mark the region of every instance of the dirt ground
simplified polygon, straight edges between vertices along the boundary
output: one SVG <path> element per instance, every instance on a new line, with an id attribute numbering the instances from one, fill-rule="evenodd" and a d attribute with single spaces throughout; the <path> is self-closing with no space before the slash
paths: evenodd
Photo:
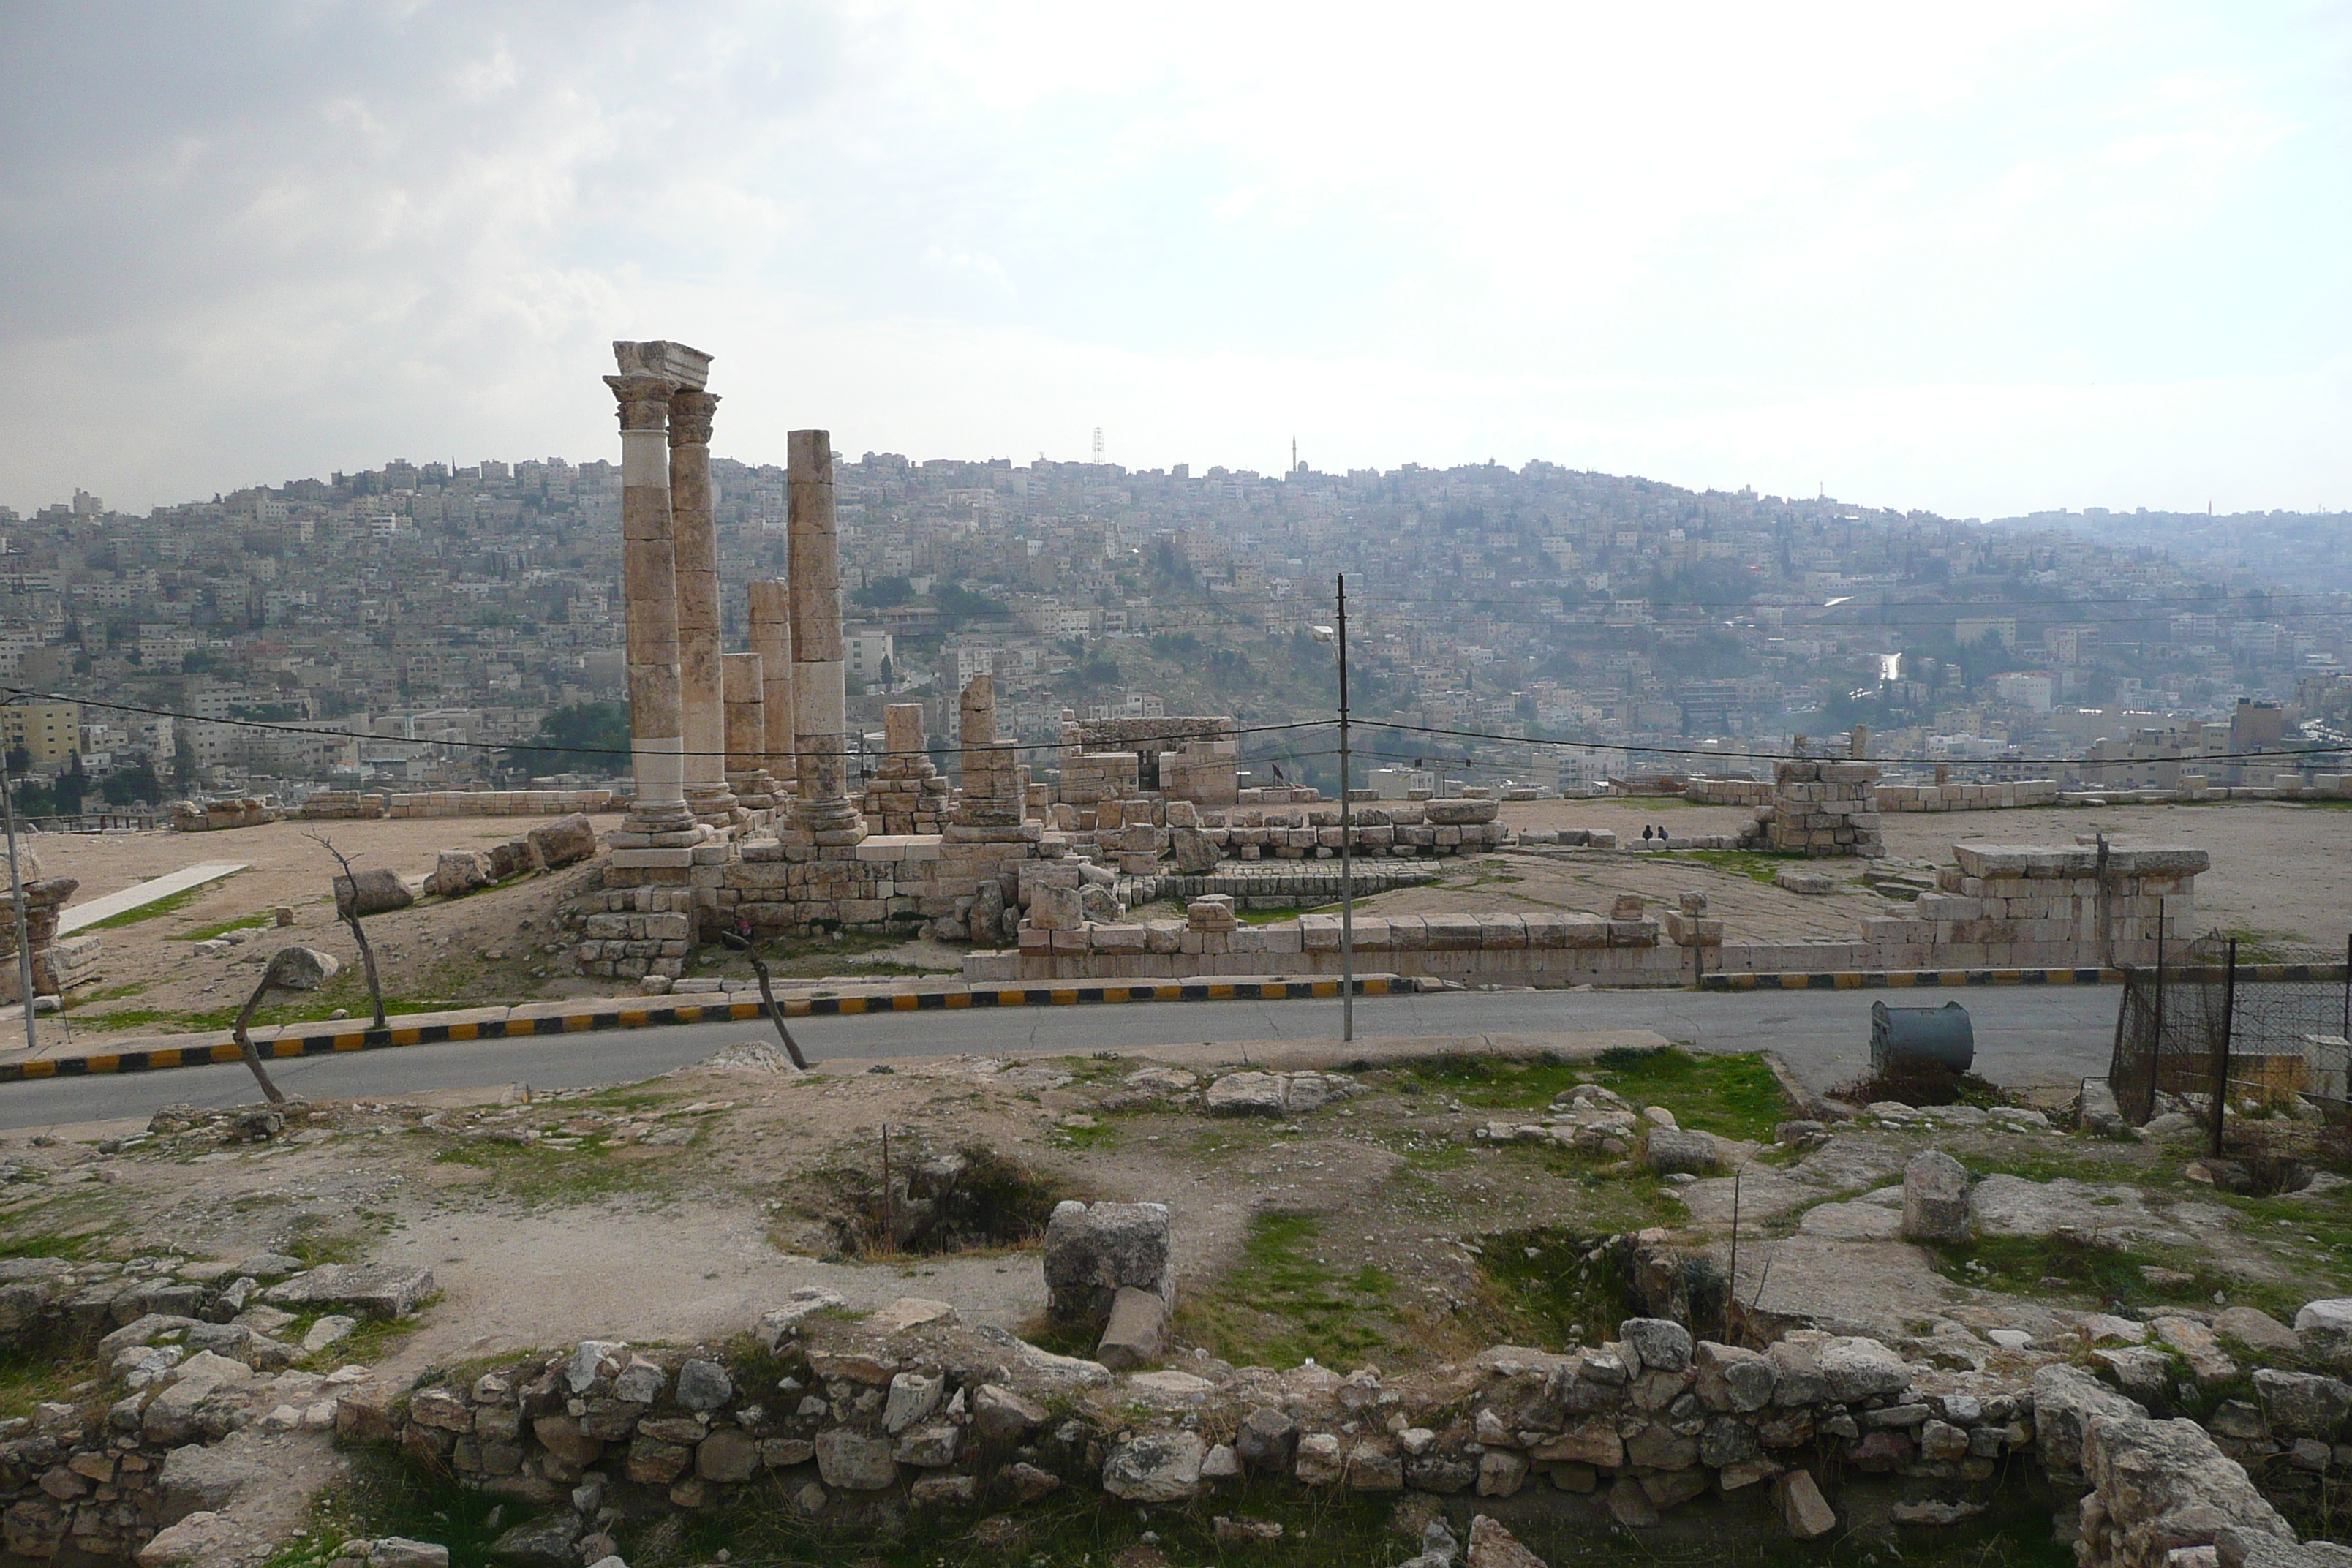
<path id="1" fill-rule="evenodd" d="M 323 1107 L 266 1144 L 225 1144 L 206 1131 L 141 1139 L 141 1125 L 75 1128 L 0 1141 L 0 1248 L 236 1258 L 265 1251 L 427 1266 L 443 1292 L 408 1335 L 382 1348 L 386 1372 L 600 1336 L 676 1343 L 730 1335 L 797 1285 L 823 1284 L 869 1308 L 908 1294 L 952 1301 L 968 1321 L 1041 1333 L 1045 1299 L 1035 1238 L 1059 1197 L 1166 1201 L 1173 1209 L 1182 1339 L 1235 1363 L 1420 1365 L 1493 1342 L 1551 1343 L 1612 1331 L 1623 1295 L 1585 1266 L 1605 1239 L 1662 1226 L 1725 1250 L 1731 1236 L 1729 1180 L 1663 1181 L 1617 1152 L 1481 1134 L 1524 1123 L 1589 1080 L 1715 1134 L 1748 1172 L 1738 1273 L 1772 1311 L 1826 1314 L 1900 1336 L 1937 1319 L 2036 1333 L 2142 1283 L 2128 1268 L 2075 1279 L 2042 1247 L 1976 1275 L 1885 1235 L 1814 1222 L 1863 1212 L 1916 1148 L 1933 1142 L 1984 1172 L 2137 1184 L 2128 1209 L 2090 1210 L 2142 1226 L 2125 1264 L 2176 1267 L 2179 1300 L 2203 1302 L 2217 1288 L 2281 1311 L 2352 1269 L 2352 1198 L 2237 1200 L 2193 1181 L 2185 1147 L 2088 1142 L 2032 1124 L 1874 1125 L 1808 1154 L 1770 1147 L 1772 1127 L 1792 1110 L 1759 1058 L 1688 1058 L 1638 1030 L 1621 1034 L 1376 1040 L 1352 1046 L 1262 1044 L 1021 1059 L 958 1058 L 801 1074 L 709 1064 L 637 1085 L 533 1097 L 497 1089 Z M 1002 1177 L 951 1252 L 892 1249 L 887 1237 L 914 1209 L 908 1173 L 960 1150 Z M 1339 1068 L 1339 1092 L 1321 1108 L 1286 1118 L 1212 1116 L 1168 1069 L 1202 1076 L 1244 1065 L 1258 1069 Z M 895 1174 L 892 1205 L 879 1201 L 885 1129 Z"/>
<path id="2" fill-rule="evenodd" d="M 334 915 L 331 881 L 337 867 L 312 834 L 329 838 L 361 868 L 387 868 L 414 881 L 430 872 L 441 849 L 486 847 L 520 835 L 539 818 L 458 819 L 274 824 L 208 834 L 154 833 L 112 837 L 47 835 L 36 842 L 44 870 L 81 880 L 71 904 L 81 904 L 157 876 L 204 861 L 246 862 L 247 868 L 201 888 L 187 900 L 167 900 L 161 911 L 100 930 L 105 952 L 101 978 L 68 1013 L 77 1038 L 106 1039 L 181 1029 L 224 1027 L 259 974 L 237 960 L 295 941 L 335 955 L 345 971 L 310 1009 L 366 1010 L 356 945 Z M 431 900 L 366 921 L 387 1001 L 396 1006 L 456 1006 L 611 994 L 614 984 L 572 974 L 554 917 L 559 905 L 580 893 L 586 872 L 574 868 L 520 879 L 456 900 Z M 851 939 L 780 950 L 769 959 L 779 976 L 870 978 L 877 974 L 956 971 L 959 953 L 935 943 Z M 194 942 L 242 923 L 257 942 L 223 958 L 198 956 Z M 290 931 L 268 925 L 268 911 L 284 905 L 295 913 Z M 750 974 L 739 962 L 707 964 L 697 973 Z"/>
<path id="3" fill-rule="evenodd" d="M 421 879 L 442 848 L 488 846 L 527 830 L 533 819 L 457 819 L 270 825 L 202 835 L 43 836 L 35 842 L 46 870 L 79 879 L 77 904 L 204 860 L 245 861 L 247 868 L 149 917 L 105 929 L 102 978 L 68 1015 L 77 1035 L 103 1039 L 175 1029 L 222 1027 L 256 977 L 250 966 L 194 952 L 195 939 L 261 923 L 275 906 L 293 909 L 296 938 L 343 959 L 348 968 L 318 1007 L 361 1006 L 356 949 L 331 914 L 332 858 L 310 835 L 329 837 L 362 868 L 384 867 Z M 1883 820 L 1889 856 L 1920 863 L 1948 863 L 1956 841 L 2063 844 L 2099 829 L 2121 842 L 2190 844 L 2210 850 L 2215 868 L 2200 879 L 2198 923 L 2252 938 L 2256 957 L 2338 956 L 2352 921 L 2352 809 L 2270 802 L 1955 814 L 1890 814 Z M 1735 940 L 1789 941 L 1851 936 L 1868 915 L 1898 910 L 1858 881 L 1859 863 L 1823 867 L 1844 875 L 1830 896 L 1798 896 L 1769 885 L 1770 860 L 1606 855 L 1538 848 L 1441 863 L 1440 883 L 1384 893 L 1360 905 L 1367 914 L 1461 910 L 1603 910 L 1622 891 L 1665 902 L 1687 889 L 1704 890 Z M 583 871 L 525 879 L 457 901 L 432 900 L 370 921 L 388 998 L 417 1007 L 596 994 L 612 987 L 569 974 L 553 920 L 558 905 L 579 890 Z M 1520 827 L 1606 826 L 1633 840 L 1647 822 L 1684 834 L 1733 832 L 1751 815 L 1744 809 L 1641 800 L 1507 803 L 1504 819 Z M 780 974 L 846 979 L 955 971 L 960 951 L 938 944 L 854 939 L 802 945 L 773 955 Z M 749 973 L 738 961 L 698 973 Z"/>
<path id="4" fill-rule="evenodd" d="M 2208 850 L 2212 868 L 2197 879 L 2198 925 L 2254 937 L 2285 957 L 2305 951 L 2341 962 L 2352 923 L 2352 806 L 2252 801 L 2202 805 L 2032 809 L 1963 814 L 1889 814 L 1883 816 L 1883 837 L 1890 855 L 1948 861 L 1955 843 L 2065 844 L 2099 830 L 2122 843 L 2183 845 Z"/>

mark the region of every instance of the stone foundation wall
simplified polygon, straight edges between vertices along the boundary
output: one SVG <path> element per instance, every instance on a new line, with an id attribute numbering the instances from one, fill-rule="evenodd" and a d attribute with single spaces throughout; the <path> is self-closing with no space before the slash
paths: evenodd
<path id="1" fill-rule="evenodd" d="M 628 799 L 609 789 L 532 790 L 396 793 L 353 791 L 319 791 L 309 796 L 294 815 L 307 820 L 531 816 L 566 816 L 580 813 L 604 813 L 625 809 Z"/>
<path id="2" fill-rule="evenodd" d="M 170 806 L 170 826 L 178 832 L 216 831 L 260 826 L 279 820 L 279 813 L 255 796 L 200 804 L 184 799 Z"/>
<path id="3" fill-rule="evenodd" d="M 76 878 L 45 876 L 37 856 L 28 848 L 20 852 L 26 935 L 32 957 L 33 981 L 36 996 L 55 996 L 97 979 L 103 949 L 101 937 L 95 930 L 59 939 L 57 933 L 66 905 L 79 885 Z M 16 926 L 0 907 L 0 1004 L 23 1001 Z"/>
<path id="4" fill-rule="evenodd" d="M 1908 916 L 1864 921 L 1864 940 L 1954 967 L 2017 967 L 2153 964 L 2159 935 L 2176 946 L 2194 931 L 2194 879 L 2210 866 L 2206 851 L 2182 847 L 2119 848 L 2006 847 L 1964 844 L 1954 847 L 1958 866 L 1938 872 L 1940 892 L 1920 894 Z"/>
<path id="5" fill-rule="evenodd" d="M 2180 847 L 2109 848 L 2103 866 L 2096 847 L 2013 847 L 1958 845 L 1958 866 L 1939 874 L 1944 892 L 1921 894 L 1911 916 L 1868 919 L 1853 941 L 1733 942 L 1699 894 L 1651 916 L 1641 898 L 1621 898 L 1612 913 L 1475 913 L 1359 917 L 1353 924 L 1357 972 L 1444 979 L 1467 984 L 1686 984 L 1709 973 L 1831 973 L 1938 969 L 2104 967 L 2153 963 L 2159 919 L 2168 943 L 2195 929 L 2194 879 L 2210 864 L 2206 851 Z M 1335 975 L 1341 971 L 1337 916 L 1306 915 L 1294 921 L 1241 927 L 1227 899 L 1196 900 L 1186 921 L 1027 922 L 1020 929 L 1018 955 L 972 954 L 964 967 L 973 980 L 1172 978 L 1194 973 Z"/>
<path id="6" fill-rule="evenodd" d="M 724 1504 L 743 1486 L 766 1482 L 778 1505 L 834 1529 L 896 1532 L 920 1518 L 1021 1510 L 1066 1490 L 1149 1507 L 1217 1497 L 1249 1478 L 1315 1491 L 1517 1500 L 1513 1514 L 1548 1508 L 1638 1533 L 1699 1499 L 1756 1499 L 1765 1521 L 1801 1541 L 1832 1533 L 1853 1477 L 1902 1479 L 1896 1521 L 1929 1525 L 1968 1518 L 2005 1462 L 2037 1465 L 2068 1487 L 2087 1487 L 2077 1555 L 2084 1568 L 2341 1568 L 2343 1548 L 2305 1547 L 2238 1466 L 2192 1423 L 2150 1421 L 2141 1407 L 2054 1357 L 2025 1358 L 2000 1372 L 1947 1372 L 1871 1339 L 1796 1331 L 1761 1351 L 1701 1341 L 1669 1319 L 1629 1319 L 1608 1344 L 1560 1353 L 1506 1345 L 1405 1378 L 1306 1364 L 1290 1371 L 1179 1360 L 1198 1369 L 1115 1372 L 1099 1363 L 1045 1353 L 999 1330 L 964 1330 L 950 1304 L 908 1298 L 854 1321 L 833 1292 L 807 1288 L 761 1321 L 756 1353 L 594 1342 L 392 1398 L 359 1390 L 341 1399 L 336 1425 L 350 1439 L 384 1443 L 470 1487 L 558 1510 L 536 1534 L 559 1537 L 567 1560 L 593 1560 L 614 1550 L 617 1529 Z"/>
<path id="7" fill-rule="evenodd" d="M 1803 854 L 1818 858 L 1857 857 L 1874 858 L 1883 854 L 1874 795 L 1878 770 L 1867 763 L 1791 762 L 1777 764 L 1770 805 L 1760 810 L 1750 835 L 1756 847 L 1769 852 Z"/>

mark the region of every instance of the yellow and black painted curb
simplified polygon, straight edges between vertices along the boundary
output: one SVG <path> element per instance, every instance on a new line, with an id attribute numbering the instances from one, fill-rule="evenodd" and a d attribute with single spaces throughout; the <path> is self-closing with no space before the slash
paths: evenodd
<path id="1" fill-rule="evenodd" d="M 639 1006 L 605 1001 L 571 1012 L 529 1017 L 355 1028 L 344 1022 L 256 1043 L 264 1059 L 281 1059 L 450 1042 L 547 1037 L 596 1031 L 766 1019 L 769 1010 L 761 1001 L 660 1002 Z M 782 1003 L 786 1018 L 982 1008 L 1178 1001 L 1338 999 L 1340 980 L 1277 978 L 1080 984 L 789 998 Z M 243 1058 L 233 1041 L 203 1046 L 154 1047 L 0 1064 L 0 1082 L 163 1070 L 239 1062 Z M 1412 991 L 1412 982 L 1380 974 L 1357 977 L 1358 995 L 1386 995 Z"/>
<path id="2" fill-rule="evenodd" d="M 2092 966 L 2076 968 L 2026 968 L 1877 971 L 1719 973 L 1704 975 L 1699 988 L 1717 992 L 1931 988 L 1991 985 L 2087 985 L 2121 983 L 2126 975 L 2122 969 Z M 2240 964 L 2235 972 L 2240 983 L 2339 982 L 2346 978 L 2346 965 L 2267 963 Z M 2220 969 L 2171 971 L 2180 981 L 2220 980 Z"/>

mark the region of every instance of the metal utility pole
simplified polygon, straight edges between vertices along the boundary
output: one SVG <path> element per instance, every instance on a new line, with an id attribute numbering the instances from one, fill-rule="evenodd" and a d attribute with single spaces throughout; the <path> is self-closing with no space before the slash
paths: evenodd
<path id="1" fill-rule="evenodd" d="M 1346 605 L 1344 573 L 1337 576 L 1337 612 L 1335 626 L 1313 626 L 1315 640 L 1337 644 L 1339 702 L 1339 807 L 1341 872 L 1342 1041 L 1353 1041 L 1352 1006 L 1355 985 L 1354 953 L 1352 933 L 1352 819 L 1349 795 L 1351 784 Z"/>
<path id="2" fill-rule="evenodd" d="M 1343 973 L 1342 1040 L 1352 1041 L 1352 1007 L 1355 982 L 1352 932 L 1352 868 L 1351 784 L 1347 621 L 1344 573 L 1337 577 L 1337 626 L 1339 691 L 1342 900 L 1341 951 Z"/>
<path id="3" fill-rule="evenodd" d="M 5 756 L 0 756 L 0 817 L 4 816 L 17 951 L 20 988 L 27 1052 L 38 1052 L 34 972 L 13 805 L 13 786 L 7 779 Z"/>
<path id="4" fill-rule="evenodd" d="M 2227 947 L 2221 1026 L 2214 1053 L 2210 1139 L 2210 1154 L 2217 1159 L 2224 1154 L 2225 1118 L 2237 979 L 2237 939 L 2230 938 Z"/>

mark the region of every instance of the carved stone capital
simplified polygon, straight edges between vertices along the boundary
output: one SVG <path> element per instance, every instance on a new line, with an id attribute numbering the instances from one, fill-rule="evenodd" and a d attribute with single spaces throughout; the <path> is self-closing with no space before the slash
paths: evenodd
<path id="1" fill-rule="evenodd" d="M 674 447 L 694 445 L 709 446 L 710 439 L 715 409 L 719 400 L 718 395 L 703 391 L 682 389 L 673 394 L 670 399 L 669 426 L 669 445 Z"/>
<path id="2" fill-rule="evenodd" d="M 705 385 L 712 355 L 669 340 L 613 342 L 617 370 L 624 374 L 641 374 L 656 376 L 670 381 L 674 385 L 699 389 Z"/>
<path id="3" fill-rule="evenodd" d="M 660 377 L 643 374 L 616 374 L 603 377 L 617 399 L 620 427 L 623 431 L 664 431 L 668 426 L 671 399 L 677 390 L 677 383 Z"/>

